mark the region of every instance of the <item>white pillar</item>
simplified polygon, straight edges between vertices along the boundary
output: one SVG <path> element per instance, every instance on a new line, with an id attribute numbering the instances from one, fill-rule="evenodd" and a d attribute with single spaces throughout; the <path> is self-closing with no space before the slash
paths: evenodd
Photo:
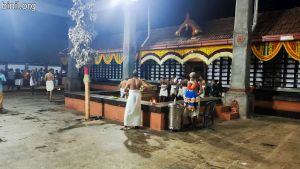
<path id="1" fill-rule="evenodd" d="M 236 0 L 235 20 L 233 38 L 234 38 L 233 43 L 233 57 L 232 64 L 231 81 L 230 88 L 229 92 L 225 96 L 225 101 L 227 105 L 231 105 L 230 104 L 232 100 L 237 100 L 239 104 L 239 113 L 242 118 L 246 118 L 250 116 L 253 111 L 253 96 L 249 92 L 250 83 L 249 85 L 250 75 L 250 64 L 251 52 L 250 48 L 251 42 L 251 37 L 252 33 L 251 28 L 253 21 L 253 0 Z"/>

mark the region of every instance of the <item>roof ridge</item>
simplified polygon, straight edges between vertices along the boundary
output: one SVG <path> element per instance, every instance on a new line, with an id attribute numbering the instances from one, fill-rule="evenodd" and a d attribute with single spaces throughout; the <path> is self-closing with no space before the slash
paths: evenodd
<path id="1" fill-rule="evenodd" d="M 287 9 L 277 9 L 269 11 L 261 12 L 258 14 L 267 14 L 277 12 L 287 11 L 291 11 L 300 10 L 300 6 L 298 7 L 294 7 Z"/>

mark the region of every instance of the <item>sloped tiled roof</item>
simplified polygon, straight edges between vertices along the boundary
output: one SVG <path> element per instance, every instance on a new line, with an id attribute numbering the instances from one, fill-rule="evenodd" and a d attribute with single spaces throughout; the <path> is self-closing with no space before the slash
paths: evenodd
<path id="1" fill-rule="evenodd" d="M 254 32 L 254 35 L 260 36 L 273 35 L 292 34 L 296 33 L 300 33 L 300 7 L 296 7 L 298 8 L 294 8 L 287 10 L 276 11 L 260 14 L 258 18 L 258 22 L 256 28 Z"/>
<path id="2" fill-rule="evenodd" d="M 203 33 L 197 35 L 190 38 L 184 37 L 179 37 L 174 34 L 179 27 L 179 25 L 155 29 L 151 29 L 151 35 L 149 39 L 143 48 L 144 49 L 162 48 L 175 47 L 180 47 L 198 45 L 202 42 L 207 41 L 217 41 L 226 40 L 231 41 L 233 36 L 234 24 L 234 16 L 229 18 L 224 18 L 210 21 L 203 25 L 199 25 L 203 28 Z M 288 10 L 273 11 L 259 14 L 258 19 L 257 25 L 254 32 L 254 37 L 260 37 L 268 35 L 279 35 L 300 33 L 300 7 L 296 7 Z M 101 39 L 105 43 L 98 43 L 102 49 L 122 49 L 123 35 L 121 34 L 117 37 L 113 36 Z M 142 34 L 138 33 L 137 38 L 138 43 L 137 44 L 139 48 L 146 37 L 145 33 Z"/>
<path id="3" fill-rule="evenodd" d="M 179 37 L 175 35 L 175 33 L 178 28 L 178 26 L 169 27 L 165 28 L 155 29 L 151 31 L 151 36 L 148 42 L 146 43 L 145 48 L 153 47 L 158 46 L 173 46 L 192 45 L 198 43 L 199 41 L 210 40 L 230 39 L 232 37 L 234 18 L 223 18 L 225 19 L 216 20 L 208 22 L 204 27 L 204 33 L 202 33 L 196 36 L 190 38 L 184 37 Z"/>

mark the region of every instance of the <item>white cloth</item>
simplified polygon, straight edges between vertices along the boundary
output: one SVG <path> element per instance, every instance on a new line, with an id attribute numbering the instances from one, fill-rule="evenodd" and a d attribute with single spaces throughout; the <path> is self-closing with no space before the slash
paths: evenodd
<path id="1" fill-rule="evenodd" d="M 46 90 L 49 91 L 53 91 L 54 89 L 54 82 L 52 81 L 46 81 Z"/>
<path id="2" fill-rule="evenodd" d="M 161 85 L 161 87 L 160 91 L 159 96 L 163 96 L 168 97 L 168 94 L 167 85 Z"/>
<path id="3" fill-rule="evenodd" d="M 183 87 L 179 87 L 177 97 L 183 97 L 182 88 Z"/>
<path id="4" fill-rule="evenodd" d="M 177 85 L 171 85 L 171 88 L 170 95 L 175 95 L 176 97 L 177 93 Z"/>
<path id="5" fill-rule="evenodd" d="M 187 89 L 188 88 L 184 86 L 183 88 L 182 86 L 182 91 L 183 97 L 184 99 Z"/>
<path id="6" fill-rule="evenodd" d="M 31 87 L 36 85 L 36 82 L 34 81 L 32 77 L 30 79 L 30 85 Z"/>
<path id="7" fill-rule="evenodd" d="M 201 87 L 200 92 L 201 90 L 201 94 L 199 96 L 200 98 L 204 98 L 205 96 L 205 86 L 203 87 Z"/>
<path id="8" fill-rule="evenodd" d="M 15 85 L 18 86 L 22 86 L 23 84 L 23 79 L 16 79 L 15 81 Z"/>
<path id="9" fill-rule="evenodd" d="M 120 88 L 120 98 L 124 98 L 125 96 L 125 89 L 124 88 Z"/>
<path id="10" fill-rule="evenodd" d="M 187 87 L 183 86 L 178 89 L 178 93 L 177 96 L 179 97 L 183 97 L 184 99 L 185 95 L 186 91 L 187 91 Z"/>
<path id="11" fill-rule="evenodd" d="M 141 117 L 142 113 L 141 108 L 141 94 L 139 90 L 129 90 L 129 94 L 126 105 L 124 116 L 124 126 L 131 126 L 129 127 L 137 126 L 141 126 Z"/>

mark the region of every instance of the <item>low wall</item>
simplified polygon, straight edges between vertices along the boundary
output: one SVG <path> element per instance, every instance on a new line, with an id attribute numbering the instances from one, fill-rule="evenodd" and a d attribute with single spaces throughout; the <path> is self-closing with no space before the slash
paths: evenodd
<path id="1" fill-rule="evenodd" d="M 91 94 L 91 99 L 90 104 L 91 108 L 90 110 L 91 116 L 102 116 L 107 119 L 119 122 L 123 122 L 126 103 L 126 100 L 122 98 L 114 99 L 113 100 L 110 96 L 106 96 L 97 94 Z M 158 103 L 154 105 L 151 105 L 150 102 L 142 101 L 142 125 L 148 128 L 159 131 L 167 129 L 167 117 L 169 109 L 168 107 L 168 103 Z M 80 112 L 84 112 L 84 93 L 80 92 L 75 93 L 65 93 L 65 107 L 71 109 L 76 110 Z M 201 100 L 201 104 L 205 104 L 207 102 L 211 100 L 220 100 L 216 98 L 206 98 Z"/>
<path id="2" fill-rule="evenodd" d="M 255 92 L 255 112 L 259 114 L 263 114 L 288 117 L 296 118 L 300 118 L 300 90 L 294 89 L 260 89 L 256 91 Z"/>
<path id="3" fill-rule="evenodd" d="M 119 88 L 117 84 L 93 84 L 92 82 L 91 87 L 91 89 L 98 90 L 108 91 L 112 91 L 119 90 Z"/>

